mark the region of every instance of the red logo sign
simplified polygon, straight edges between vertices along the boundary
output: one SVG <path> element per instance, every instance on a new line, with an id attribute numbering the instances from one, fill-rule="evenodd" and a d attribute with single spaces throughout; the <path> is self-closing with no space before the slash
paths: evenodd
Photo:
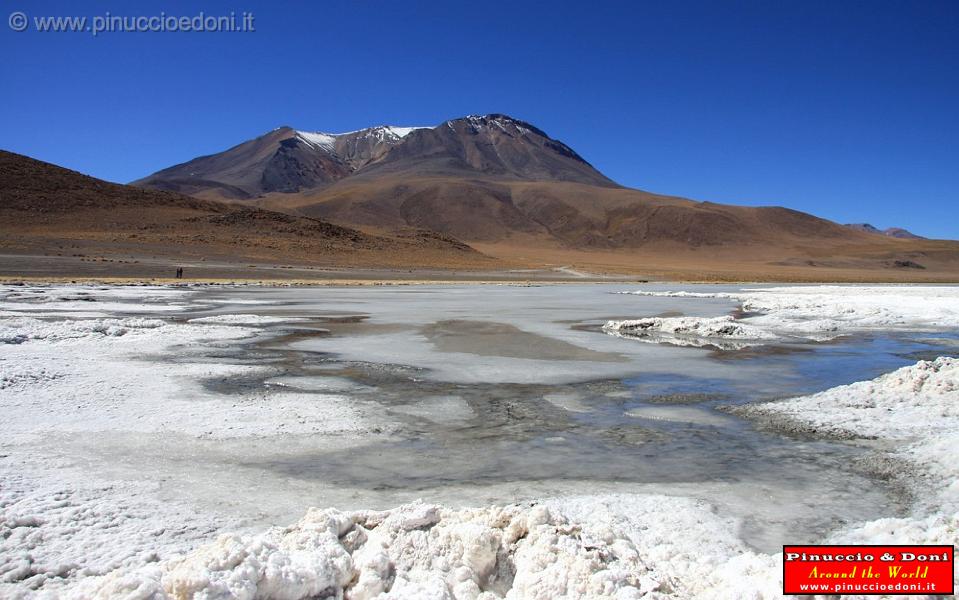
<path id="1" fill-rule="evenodd" d="M 818 545 L 814 546 L 783 546 L 783 593 L 792 595 L 839 594 L 876 595 L 954 595 L 954 545 L 926 545 L 916 546 L 896 545 L 884 546 L 862 545 L 850 546 Z"/>

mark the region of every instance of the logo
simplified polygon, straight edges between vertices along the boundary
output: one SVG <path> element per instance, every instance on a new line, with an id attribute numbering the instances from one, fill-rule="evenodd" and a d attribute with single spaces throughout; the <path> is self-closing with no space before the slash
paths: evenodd
<path id="1" fill-rule="evenodd" d="M 29 23 L 26 14 L 20 11 L 15 11 L 8 16 L 8 24 L 11 29 L 18 32 L 21 32 L 27 29 Z"/>
<path id="2" fill-rule="evenodd" d="M 783 546 L 783 593 L 794 595 L 835 594 L 885 595 L 912 595 L 917 594 L 954 595 L 954 545 L 921 545 L 917 546 L 899 545 L 878 546 L 868 545 L 843 546 L 835 545 L 818 545 L 814 546 Z"/>

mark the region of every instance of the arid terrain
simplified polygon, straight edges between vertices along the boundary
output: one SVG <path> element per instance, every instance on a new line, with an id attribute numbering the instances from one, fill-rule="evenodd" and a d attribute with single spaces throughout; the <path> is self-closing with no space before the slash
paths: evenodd
<path id="1" fill-rule="evenodd" d="M 110 183 L 9 152 L 0 152 L 0 226 L 5 234 L 0 239 L 0 274 L 14 276 L 172 277 L 174 265 L 190 264 L 192 275 L 203 273 L 205 277 L 262 278 L 254 269 L 260 265 L 272 268 L 270 279 L 289 278 L 282 273 L 294 265 L 301 267 L 380 268 L 386 270 L 425 268 L 450 270 L 498 267 L 503 263 L 485 256 L 457 240 L 434 232 L 406 228 L 387 235 L 372 235 L 311 218 L 193 198 L 179 194 Z"/>

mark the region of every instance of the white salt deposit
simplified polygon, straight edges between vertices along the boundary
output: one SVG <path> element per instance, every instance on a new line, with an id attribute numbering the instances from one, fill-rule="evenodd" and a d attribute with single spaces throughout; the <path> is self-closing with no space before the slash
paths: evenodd
<path id="1" fill-rule="evenodd" d="M 728 534 L 729 524 L 713 516 L 705 506 L 689 500 L 657 496 L 636 497 L 580 497 L 537 504 L 453 510 L 420 502 L 381 512 L 363 511 L 346 513 L 330 509 L 312 509 L 295 525 L 252 536 L 227 535 L 185 557 L 132 573 L 122 572 L 84 582 L 74 593 L 82 598 L 107 598 L 137 590 L 148 590 L 157 598 L 308 598 L 321 595 L 359 600 L 386 598 L 401 600 L 460 599 L 539 599 L 604 597 L 621 599 L 701 596 L 714 587 L 718 594 L 750 589 L 772 592 L 778 587 L 774 559 L 752 556 Z M 764 568 L 760 574 L 744 571 L 736 562 Z M 721 573 L 733 563 L 738 581 Z"/>
<path id="2" fill-rule="evenodd" d="M 36 589 L 55 598 L 79 580 L 123 568 L 131 570 L 187 552 L 226 526 L 237 532 L 240 522 L 202 511 L 167 491 L 172 486 L 148 477 L 94 479 L 89 456 L 75 457 L 67 449 L 89 446 L 95 455 L 98 438 L 104 445 L 122 439 L 140 440 L 145 449 L 154 440 L 194 440 L 201 442 L 317 435 L 350 437 L 387 426 L 362 403 L 339 395 L 255 392 L 233 395 L 216 394 L 203 387 L 203 380 L 228 380 L 239 377 L 269 377 L 273 368 L 212 362 L 201 357 L 210 347 L 259 335 L 256 329 L 200 323 L 175 323 L 161 319 L 137 317 L 84 319 L 42 317 L 20 298 L 35 288 L 17 288 L 0 300 L 21 309 L 15 316 L 0 317 L 0 410 L 3 414 L 3 435 L 0 439 L 0 597 L 18 597 Z M 112 294 L 78 287 L 52 293 L 62 297 L 89 290 L 98 300 Z M 143 307 L 140 297 L 113 295 L 134 312 Z M 123 467 L 125 456 L 107 458 L 105 464 Z"/>
<path id="3" fill-rule="evenodd" d="M 681 317 L 651 318 L 617 321 L 608 321 L 602 328 L 610 334 L 653 342 L 667 342 L 674 345 L 699 347 L 713 345 L 728 349 L 738 349 L 752 344 L 763 343 L 776 338 L 776 336 L 758 327 L 735 320 L 730 316 L 712 318 L 694 317 Z"/>
<path id="4" fill-rule="evenodd" d="M 831 434 L 849 433 L 856 436 L 900 440 L 951 431 L 959 427 L 959 359 L 942 357 L 934 361 L 922 361 L 871 380 L 838 387 L 814 395 L 773 403 L 754 405 L 753 410 L 764 411 L 813 425 L 819 430 Z"/>
<path id="5" fill-rule="evenodd" d="M 61 461 L 47 459 L 22 462 L 10 457 L 0 458 L 0 598 L 30 597 L 33 590 L 40 590 L 40 597 L 59 598 L 64 586 L 91 577 L 108 574 L 119 569 L 131 571 L 183 554 L 207 540 L 221 527 L 239 528 L 240 523 L 211 516 L 199 521 L 192 507 L 162 499 L 161 482 L 91 482 L 83 471 L 69 468 Z"/>
<path id="6" fill-rule="evenodd" d="M 74 285 L 45 286 L 0 286 L 0 310 L 5 314 L 11 313 L 41 315 L 48 313 L 59 317 L 74 316 L 84 316 L 93 317 L 112 316 L 117 312 L 138 314 L 153 313 L 172 313 L 184 310 L 190 306 L 187 300 L 192 293 L 189 289 L 152 286 L 117 286 L 109 287 Z"/>
<path id="7" fill-rule="evenodd" d="M 883 329 L 936 330 L 959 327 L 959 287 L 943 286 L 797 286 L 793 287 L 749 288 L 734 292 L 703 292 L 643 290 L 619 293 L 637 296 L 705 299 L 709 298 L 739 301 L 747 316 L 729 323 L 710 318 L 647 318 L 628 321 L 609 321 L 604 329 L 613 334 L 640 332 L 635 338 L 647 341 L 661 341 L 678 345 L 713 345 L 708 338 L 730 340 L 730 347 L 741 347 L 775 339 L 827 340 L 856 331 Z M 653 333 L 665 333 L 661 340 L 650 337 Z"/>
<path id="8" fill-rule="evenodd" d="M 19 344 L 32 340 L 43 340 L 49 342 L 84 339 L 101 336 L 119 337 L 132 332 L 136 334 L 146 330 L 156 329 L 164 326 L 165 322 L 158 319 L 130 318 L 122 319 L 104 319 L 57 321 L 50 321 L 27 317 L 13 317 L 0 321 L 0 343 L 11 344 Z"/>

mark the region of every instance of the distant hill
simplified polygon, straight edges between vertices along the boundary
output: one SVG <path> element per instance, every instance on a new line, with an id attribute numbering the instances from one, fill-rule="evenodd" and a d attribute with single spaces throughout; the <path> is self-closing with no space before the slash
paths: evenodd
<path id="1" fill-rule="evenodd" d="M 168 256 L 220 257 L 227 260 L 265 259 L 279 261 L 305 261 L 316 264 L 369 265 L 482 265 L 493 261 L 458 240 L 433 232 L 406 230 L 390 235 L 373 235 L 312 218 L 200 199 L 176 193 L 107 182 L 18 154 L 0 150 L 0 223 L 4 232 L 0 248 L 7 251 L 64 251 L 69 255 L 74 246 L 93 252 L 144 254 Z"/>
<path id="2" fill-rule="evenodd" d="M 892 227 L 881 230 L 867 223 L 855 223 L 853 224 L 846 224 L 846 227 L 859 231 L 902 239 L 927 239 L 912 233 L 905 229 L 897 227 Z"/>

